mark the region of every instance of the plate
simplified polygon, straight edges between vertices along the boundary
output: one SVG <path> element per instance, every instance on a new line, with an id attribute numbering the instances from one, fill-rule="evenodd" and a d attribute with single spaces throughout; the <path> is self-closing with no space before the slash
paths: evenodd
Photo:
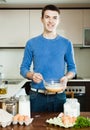
<path id="1" fill-rule="evenodd" d="M 46 122 L 47 123 L 57 126 L 63 127 L 66 128 L 72 127 L 76 124 L 74 122 L 73 124 L 71 123 L 63 124 L 62 119 L 59 117 L 55 117 L 53 118 L 47 119 Z"/>

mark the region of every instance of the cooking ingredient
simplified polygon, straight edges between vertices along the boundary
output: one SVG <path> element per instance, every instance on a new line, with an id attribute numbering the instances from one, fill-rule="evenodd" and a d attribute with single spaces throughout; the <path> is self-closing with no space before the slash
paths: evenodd
<path id="1" fill-rule="evenodd" d="M 18 121 L 24 121 L 24 115 L 20 115 L 18 118 Z"/>
<path id="2" fill-rule="evenodd" d="M 19 101 L 19 114 L 24 115 L 26 115 L 30 117 L 31 116 L 30 113 L 30 103 L 29 96 L 25 95 L 21 95 L 23 96 L 20 96 Z"/>
<path id="3" fill-rule="evenodd" d="M 30 117 L 26 115 L 17 114 L 13 117 L 13 121 L 25 121 L 30 119 Z"/>
<path id="4" fill-rule="evenodd" d="M 58 80 L 48 80 L 44 81 L 44 84 L 47 91 L 52 92 L 63 92 L 63 88 L 67 85 L 64 83 L 60 83 L 60 81 Z"/>
<path id="5" fill-rule="evenodd" d="M 18 119 L 20 116 L 20 114 L 16 114 L 13 118 L 13 121 L 18 121 Z"/>
<path id="6" fill-rule="evenodd" d="M 90 118 L 82 117 L 84 116 L 81 116 L 77 117 L 77 119 L 75 123 L 74 128 L 79 128 L 90 127 Z"/>
<path id="7" fill-rule="evenodd" d="M 63 124 L 66 125 L 70 124 L 74 124 L 77 119 L 77 117 L 72 116 L 74 117 L 67 115 L 63 114 L 65 113 L 61 113 L 57 116 L 61 118 Z"/>
<path id="8" fill-rule="evenodd" d="M 50 118 L 49 120 L 47 119 L 46 121 L 47 123 L 57 125 L 61 127 L 70 128 L 68 127 L 81 128 L 90 127 L 90 118 L 85 117 L 81 116 L 76 117 L 72 117 L 68 115 L 63 114 L 65 113 L 61 113 L 57 116 L 59 117 Z"/>
<path id="9" fill-rule="evenodd" d="M 76 117 L 72 117 L 67 115 L 65 115 L 61 117 L 61 119 L 64 125 L 70 124 L 74 124 L 77 118 Z"/>
<path id="10" fill-rule="evenodd" d="M 80 105 L 78 101 L 78 99 L 74 98 L 70 98 L 68 99 L 67 97 L 66 102 L 65 104 L 64 102 L 64 114 L 67 115 L 74 117 L 72 116 L 77 117 L 80 115 Z"/>
<path id="11" fill-rule="evenodd" d="M 57 125 L 61 127 L 70 128 L 68 127 L 73 127 L 75 123 L 75 122 L 77 119 L 77 117 L 73 117 L 68 115 L 63 114 L 65 113 L 61 113 L 57 116 L 59 117 L 50 118 L 49 120 L 46 120 L 47 123 Z"/>
<path id="12" fill-rule="evenodd" d="M 29 117 L 28 116 L 24 116 L 24 121 L 28 121 L 29 119 Z"/>
<path id="13" fill-rule="evenodd" d="M 5 87 L 1 88 L 0 89 L 0 94 L 7 94 L 7 88 L 3 88 Z"/>
<path id="14" fill-rule="evenodd" d="M 57 87 L 53 88 L 55 87 L 51 88 L 47 87 L 47 89 L 46 87 L 47 91 L 54 92 L 62 92 L 63 91 L 63 87 L 61 88 L 58 87 L 56 88 Z"/>
<path id="15" fill-rule="evenodd" d="M 30 117 L 26 115 L 16 114 L 13 118 L 13 124 L 15 124 L 19 123 L 21 125 L 26 124 L 24 125 L 29 125 L 33 120 L 33 118 L 30 118 Z"/>

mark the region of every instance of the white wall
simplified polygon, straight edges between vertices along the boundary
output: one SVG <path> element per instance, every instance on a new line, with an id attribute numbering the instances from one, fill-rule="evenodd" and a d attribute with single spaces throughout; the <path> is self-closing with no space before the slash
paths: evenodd
<path id="1" fill-rule="evenodd" d="M 19 73 L 20 73 L 20 69 L 19 71 L 21 62 L 23 55 L 23 49 L 0 49 L 0 65 L 3 65 L 3 68 L 4 78 L 9 78 L 13 79 L 22 78 Z"/>
<path id="2" fill-rule="evenodd" d="M 16 79 L 20 79 L 23 77 L 20 74 L 20 65 L 23 57 L 24 49 L 0 49 L 0 65 L 3 65 L 4 78 L 7 79 L 5 78 Z M 75 57 L 77 68 L 77 72 L 79 76 L 86 78 L 90 78 L 90 49 L 86 49 L 74 48 L 75 53 Z"/>
<path id="3" fill-rule="evenodd" d="M 74 49 L 75 53 L 75 57 L 77 68 L 77 74 L 81 77 L 86 78 L 90 78 L 90 48 L 85 49 L 75 48 Z"/>

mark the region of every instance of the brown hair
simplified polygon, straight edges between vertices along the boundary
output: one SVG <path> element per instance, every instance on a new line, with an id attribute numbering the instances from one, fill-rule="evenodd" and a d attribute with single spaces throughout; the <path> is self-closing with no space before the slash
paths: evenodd
<path id="1" fill-rule="evenodd" d="M 42 19 L 44 15 L 44 12 L 47 10 L 57 11 L 59 15 L 60 13 L 59 7 L 58 9 L 55 5 L 46 5 L 42 10 Z"/>

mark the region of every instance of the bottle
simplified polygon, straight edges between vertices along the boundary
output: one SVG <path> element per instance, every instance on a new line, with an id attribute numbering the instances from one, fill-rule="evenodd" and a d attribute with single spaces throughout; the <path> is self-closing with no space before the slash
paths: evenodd
<path id="1" fill-rule="evenodd" d="M 5 76 L 4 73 L 4 66 L 2 65 L 0 65 L 0 81 L 3 82 Z"/>
<path id="2" fill-rule="evenodd" d="M 77 117 L 80 115 L 80 102 L 79 104 L 78 99 L 74 98 L 72 98 L 68 99 L 70 98 L 66 99 L 66 103 L 64 103 L 64 114 L 67 115 L 74 117 L 72 116 Z"/>
<path id="3" fill-rule="evenodd" d="M 2 95 L 7 94 L 8 88 L 4 82 L 2 82 L 0 86 L 0 94 Z"/>
<path id="4" fill-rule="evenodd" d="M 4 66 L 0 65 L 0 86 L 2 83 L 2 73 L 3 67 Z"/>
<path id="5" fill-rule="evenodd" d="M 23 115 L 27 115 L 27 116 L 31 117 L 30 108 L 30 103 L 29 96 L 25 95 L 21 95 L 19 98 L 19 114 Z"/>

